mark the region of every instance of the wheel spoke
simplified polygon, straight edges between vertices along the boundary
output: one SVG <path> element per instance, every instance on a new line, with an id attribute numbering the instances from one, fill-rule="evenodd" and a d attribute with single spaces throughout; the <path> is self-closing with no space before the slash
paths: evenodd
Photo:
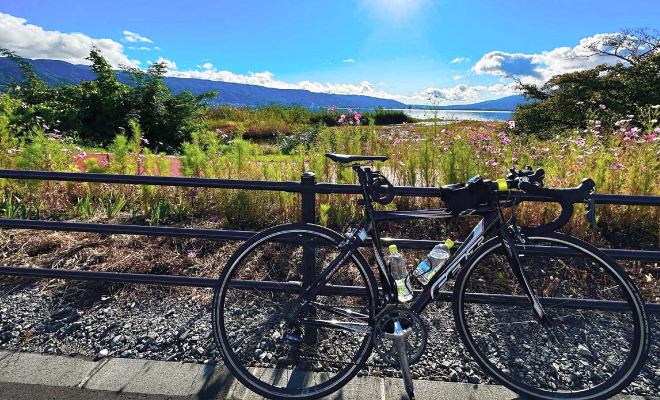
<path id="1" fill-rule="evenodd" d="M 285 229 L 273 235 L 253 238 L 241 248 L 250 248 L 240 258 L 231 262 L 221 275 L 221 281 L 241 280 L 241 284 L 219 288 L 214 303 L 214 329 L 226 333 L 219 338 L 226 342 L 223 346 L 227 354 L 223 354 L 227 367 L 245 380 L 248 387 L 267 397 L 289 396 L 295 392 L 299 398 L 323 394 L 339 381 L 345 381 L 354 375 L 365 362 L 371 350 L 370 324 L 373 320 L 377 291 L 369 267 L 350 257 L 327 282 L 327 287 L 334 290 L 322 291 L 302 312 L 298 291 L 288 289 L 291 282 L 303 282 L 304 257 L 311 253 L 305 243 L 314 243 L 314 265 L 317 276 L 340 254 L 336 245 L 342 238 L 337 234 L 328 235 L 322 227 L 293 234 Z M 295 242 L 286 242 L 277 235 L 295 236 Z M 260 289 L 247 289 L 249 282 L 259 282 Z"/>
<path id="2" fill-rule="evenodd" d="M 484 245 L 475 264 L 467 266 L 457 279 L 456 286 L 461 298 L 454 306 L 455 318 L 459 324 L 459 332 L 476 361 L 488 372 L 505 377 L 506 382 L 521 394 L 550 398 L 555 391 L 574 398 L 601 393 L 616 394 L 610 390 L 621 389 L 623 385 L 615 375 L 628 374 L 627 383 L 635 377 L 630 371 L 638 371 L 641 365 L 636 355 L 640 340 L 634 336 L 649 331 L 643 315 L 633 318 L 638 308 L 634 305 L 635 297 L 626 293 L 628 287 L 615 263 L 598 251 L 581 242 L 556 234 L 551 237 L 536 240 L 532 245 L 550 248 L 561 240 L 561 246 L 582 252 L 581 256 L 526 254 L 524 248 L 520 248 L 522 268 L 534 294 L 539 297 L 550 322 L 542 323 L 533 317 L 531 307 L 518 307 L 504 303 L 495 305 L 480 302 L 468 303 L 466 299 L 482 295 L 524 296 L 507 260 L 498 249 L 501 245 L 494 240 Z M 644 324 L 636 331 L 633 322 Z M 590 308 L 606 306 L 601 312 Z"/>

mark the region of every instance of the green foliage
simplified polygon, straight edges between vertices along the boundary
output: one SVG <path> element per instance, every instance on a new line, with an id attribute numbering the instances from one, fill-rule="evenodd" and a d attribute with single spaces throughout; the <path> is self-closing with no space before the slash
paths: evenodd
<path id="1" fill-rule="evenodd" d="M 0 212 L 4 213 L 6 219 L 33 219 L 37 220 L 40 219 L 42 205 L 41 204 L 27 208 L 21 199 L 11 193 L 3 199 L 3 201 L 0 205 Z"/>
<path id="2" fill-rule="evenodd" d="M 169 204 L 166 200 L 162 199 L 157 199 L 151 206 L 149 218 L 154 224 L 158 225 L 159 223 L 170 215 L 170 208 Z M 178 215 L 181 217 L 181 214 Z"/>
<path id="3" fill-rule="evenodd" d="M 76 206 L 76 214 L 84 218 L 93 217 L 101 206 L 101 202 L 97 203 L 96 206 L 92 205 L 93 196 L 89 195 L 91 196 L 79 197 Z"/>
<path id="4" fill-rule="evenodd" d="M 105 210 L 106 218 L 111 219 L 117 216 L 123 209 L 127 202 L 125 196 L 122 194 L 116 194 L 113 196 L 105 196 L 102 200 L 103 205 Z"/>
<path id="5" fill-rule="evenodd" d="M 170 152 L 176 152 L 184 141 L 190 140 L 192 133 L 202 128 L 203 116 L 201 112 L 207 106 L 204 100 L 218 96 L 216 92 L 209 92 L 196 96 L 187 91 L 174 95 L 162 80 L 167 68 L 161 63 L 154 63 L 145 71 L 135 68 L 125 67 L 122 73 L 130 76 L 133 86 L 119 82 L 117 73 L 96 48 L 92 49 L 88 58 L 98 79 L 89 82 L 85 81 L 78 85 L 47 86 L 34 72 L 30 64 L 7 49 L 0 48 L 0 54 L 10 57 L 19 64 L 23 72 L 23 81 L 9 87 L 8 93 L 23 102 L 24 107 L 18 109 L 11 123 L 18 132 L 18 127 L 29 123 L 37 116 L 43 119 L 43 124 L 51 128 L 55 127 L 66 134 L 80 139 L 82 145 L 105 146 L 112 143 L 116 135 L 122 131 L 132 118 L 141 125 L 143 136 L 151 149 L 160 149 Z"/>
<path id="6" fill-rule="evenodd" d="M 585 130 L 590 128 L 588 120 L 598 120 L 601 129 L 612 129 L 617 120 L 625 119 L 627 115 L 632 115 L 633 123 L 641 123 L 638 113 L 638 108 L 660 104 L 660 55 L 653 55 L 643 59 L 634 65 L 628 66 L 621 64 L 613 66 L 602 65 L 590 70 L 571 73 L 555 76 L 540 88 L 530 85 L 520 85 L 526 98 L 540 101 L 518 105 L 513 118 L 516 122 L 516 131 L 535 134 L 547 138 L 575 129 Z"/>

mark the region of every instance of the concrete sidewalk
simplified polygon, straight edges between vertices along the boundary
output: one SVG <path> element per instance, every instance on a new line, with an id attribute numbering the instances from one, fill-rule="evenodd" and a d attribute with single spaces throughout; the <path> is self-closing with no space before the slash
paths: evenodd
<path id="1" fill-rule="evenodd" d="M 132 359 L 121 359 L 107 358 L 97 361 L 81 357 L 56 356 L 31 353 L 0 351 L 0 396 L 4 399 L 32 400 L 49 399 L 206 399 L 237 399 L 248 400 L 261 399 L 234 379 L 224 366 L 218 366 Z M 479 385 L 425 381 L 415 381 L 416 397 L 421 400 L 454 399 L 517 399 L 517 395 L 501 386 L 491 385 Z M 335 400 L 371 399 L 398 400 L 407 399 L 401 379 L 364 377 L 354 379 L 339 391 L 327 398 Z M 650 399 L 642 396 L 616 396 L 624 400 Z"/>

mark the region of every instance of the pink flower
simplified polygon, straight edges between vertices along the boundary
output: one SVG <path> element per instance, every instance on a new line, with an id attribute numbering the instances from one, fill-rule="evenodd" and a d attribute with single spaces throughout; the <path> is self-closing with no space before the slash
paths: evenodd
<path id="1" fill-rule="evenodd" d="M 606 107 L 604 104 L 600 104 L 599 107 L 599 108 L 603 110 L 607 108 Z"/>
<path id="2" fill-rule="evenodd" d="M 217 221 L 219 217 L 218 216 L 214 216 L 211 218 L 211 222 L 215 222 Z"/>
<path id="3" fill-rule="evenodd" d="M 405 164 L 401 161 L 399 161 L 399 165 L 401 166 L 405 166 Z"/>
<path id="4" fill-rule="evenodd" d="M 641 166 L 641 170 L 647 170 L 647 167 L 645 166 Z"/>
<path id="5" fill-rule="evenodd" d="M 541 148 L 540 150 L 544 152 L 547 152 L 551 149 L 547 148 Z"/>
<path id="6" fill-rule="evenodd" d="M 578 166 L 582 166 L 587 165 L 583 162 L 580 161 L 578 162 L 577 163 Z"/>
<path id="7" fill-rule="evenodd" d="M 311 162 L 313 160 L 310 158 L 303 161 L 305 162 L 303 163 L 307 164 Z"/>
<path id="8" fill-rule="evenodd" d="M 652 135 L 647 135 L 645 136 L 648 141 L 653 141 L 655 139 L 655 135 L 651 134 Z"/>
<path id="9" fill-rule="evenodd" d="M 581 105 L 585 103 L 582 101 L 577 101 L 576 103 L 577 105 Z"/>
<path id="10" fill-rule="evenodd" d="M 351 121 L 353 120 L 349 121 L 349 125 L 353 125 L 353 121 Z"/>
<path id="11" fill-rule="evenodd" d="M 517 123 L 513 120 L 509 121 L 508 122 L 509 128 L 511 129 L 515 129 L 515 124 Z"/>
<path id="12" fill-rule="evenodd" d="M 531 155 L 532 160 L 533 159 L 536 159 L 540 157 L 540 155 Z"/>
<path id="13" fill-rule="evenodd" d="M 624 140 L 624 142 L 629 142 L 633 140 L 629 137 L 625 137 Z"/>
<path id="14" fill-rule="evenodd" d="M 518 161 L 518 158 L 517 157 L 513 157 L 512 156 L 511 161 L 514 162 Z"/>
<path id="15" fill-rule="evenodd" d="M 221 156 L 224 154 L 221 152 L 216 152 L 216 156 Z"/>
<path id="16" fill-rule="evenodd" d="M 614 154 L 615 158 L 616 156 L 617 158 L 622 156 L 622 153 L 620 152 L 615 152 Z"/>
<path id="17" fill-rule="evenodd" d="M 190 251 L 188 254 L 189 259 L 190 258 L 194 258 L 196 257 L 196 253 L 194 251 Z"/>
<path id="18" fill-rule="evenodd" d="M 626 168 L 622 164 L 618 163 L 616 164 L 612 165 L 609 168 L 613 170 L 618 170 Z"/>

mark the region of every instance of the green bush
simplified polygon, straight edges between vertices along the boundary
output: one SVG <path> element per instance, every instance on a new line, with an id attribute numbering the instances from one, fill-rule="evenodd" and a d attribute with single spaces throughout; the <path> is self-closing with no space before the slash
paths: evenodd
<path id="1" fill-rule="evenodd" d="M 124 67 L 123 73 L 129 75 L 134 85 L 127 85 L 118 81 L 117 73 L 96 48 L 92 49 L 87 59 L 92 62 L 92 70 L 98 78 L 93 81 L 85 81 L 78 85 L 48 86 L 33 71 L 30 64 L 6 49 L 0 48 L 0 54 L 10 57 L 20 64 L 23 74 L 23 82 L 8 86 L 8 93 L 23 103 L 24 107 L 16 109 L 16 114 L 11 122 L 14 127 L 26 125 L 38 117 L 42 118 L 43 125 L 49 129 L 54 128 L 78 139 L 80 144 L 92 146 L 106 146 L 113 142 L 114 138 L 126 128 L 130 129 L 129 122 L 132 118 L 140 124 L 147 147 L 172 152 L 178 151 L 183 142 L 190 140 L 192 133 L 204 129 L 202 112 L 207 106 L 205 99 L 216 97 L 218 92 L 209 92 L 196 96 L 187 90 L 174 96 L 162 80 L 167 68 L 161 63 L 154 63 L 145 71 L 135 68 Z"/>
<path id="2" fill-rule="evenodd" d="M 654 55 L 643 59 L 634 65 L 626 66 L 620 63 L 614 66 L 602 65 L 590 70 L 571 73 L 555 76 L 540 88 L 533 85 L 520 85 L 526 98 L 540 101 L 518 105 L 513 116 L 516 131 L 530 133 L 545 139 L 577 129 L 583 132 L 594 127 L 594 121 L 598 121 L 596 130 L 605 131 L 615 130 L 615 122 L 624 119 L 631 120 L 632 126 L 645 123 L 637 111 L 650 106 L 660 104 L 660 55 Z"/>

